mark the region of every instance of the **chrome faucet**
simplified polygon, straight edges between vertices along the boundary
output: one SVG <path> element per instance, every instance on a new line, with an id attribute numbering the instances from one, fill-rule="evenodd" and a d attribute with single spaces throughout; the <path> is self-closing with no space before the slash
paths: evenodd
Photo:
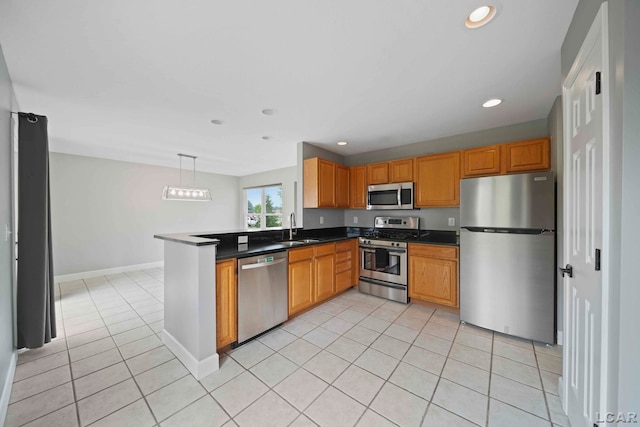
<path id="1" fill-rule="evenodd" d="M 293 236 L 297 234 L 297 230 L 294 229 L 295 226 L 296 228 L 296 221 L 295 212 L 291 212 L 289 219 L 290 224 L 289 235 L 289 240 L 293 240 Z"/>

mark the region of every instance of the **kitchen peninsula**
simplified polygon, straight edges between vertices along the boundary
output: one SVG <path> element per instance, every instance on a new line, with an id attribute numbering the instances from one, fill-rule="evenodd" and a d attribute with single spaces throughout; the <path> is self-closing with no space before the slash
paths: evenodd
<path id="1" fill-rule="evenodd" d="M 216 289 L 215 264 L 217 239 L 203 238 L 184 233 L 157 235 L 153 237 L 164 240 L 164 269 L 165 273 L 164 286 L 164 327 L 162 337 L 164 343 L 198 380 L 219 369 L 219 357 L 216 351 Z"/>

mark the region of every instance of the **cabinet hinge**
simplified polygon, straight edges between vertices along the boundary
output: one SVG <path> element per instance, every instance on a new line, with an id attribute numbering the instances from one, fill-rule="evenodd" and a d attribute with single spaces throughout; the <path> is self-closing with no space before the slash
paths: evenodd
<path id="1" fill-rule="evenodd" d="M 601 93 L 601 72 L 599 71 L 597 71 L 595 75 L 595 94 L 598 95 Z"/>

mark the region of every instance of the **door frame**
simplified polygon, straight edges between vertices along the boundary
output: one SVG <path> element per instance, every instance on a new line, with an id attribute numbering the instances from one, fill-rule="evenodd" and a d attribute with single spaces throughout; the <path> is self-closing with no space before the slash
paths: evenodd
<path id="1" fill-rule="evenodd" d="M 596 413 L 605 414 L 611 402 L 608 391 L 617 388 L 617 377 L 612 375 L 609 369 L 611 361 L 618 358 L 619 348 L 613 348 L 609 345 L 616 341 L 610 332 L 612 312 L 610 308 L 612 252 L 611 241 L 611 221 L 612 195 L 611 170 L 612 163 L 611 152 L 610 107 L 610 70 L 608 12 L 608 2 L 604 1 L 601 5 L 569 72 L 562 85 L 563 106 L 564 166 L 564 179 L 565 197 L 563 201 L 564 215 L 564 231 L 563 266 L 567 264 L 570 257 L 569 232 L 569 200 L 565 190 L 570 188 L 569 175 L 565 172 L 570 170 L 571 155 L 570 151 L 571 131 L 568 121 L 572 113 L 572 107 L 568 101 L 569 89 L 575 81 L 591 50 L 596 43 L 601 39 L 603 56 L 601 81 L 602 111 L 602 227 L 601 290 L 601 337 L 600 348 L 600 394 Z M 567 414 L 569 390 L 568 374 L 570 357 L 567 353 L 567 346 L 563 347 L 563 376 L 560 390 L 563 409 Z M 563 278 L 564 308 L 564 328 L 572 322 L 569 313 L 569 306 L 572 300 L 569 294 L 569 278 Z"/>

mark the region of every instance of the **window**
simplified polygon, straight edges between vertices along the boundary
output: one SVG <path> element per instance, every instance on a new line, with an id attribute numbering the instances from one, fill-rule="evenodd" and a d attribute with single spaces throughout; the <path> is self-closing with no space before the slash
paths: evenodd
<path id="1" fill-rule="evenodd" d="M 276 184 L 270 186 L 262 187 L 248 188 L 244 190 L 246 203 L 246 209 L 245 213 L 247 229 L 257 229 L 282 228 L 282 184 Z"/>

